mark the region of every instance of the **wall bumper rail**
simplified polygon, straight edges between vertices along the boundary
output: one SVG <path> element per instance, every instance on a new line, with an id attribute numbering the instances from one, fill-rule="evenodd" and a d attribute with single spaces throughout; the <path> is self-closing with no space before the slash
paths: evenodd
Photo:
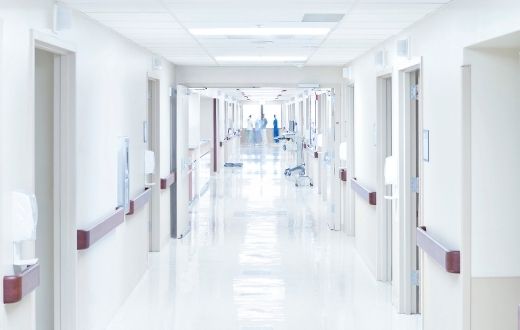
<path id="1" fill-rule="evenodd" d="M 460 272 L 460 251 L 451 250 L 447 248 L 440 243 L 434 238 L 426 231 L 426 227 L 418 227 L 416 230 L 416 236 L 417 246 L 420 248 L 440 265 L 443 267 L 446 272 L 450 273 L 459 274 Z"/>
<path id="2" fill-rule="evenodd" d="M 339 171 L 339 177 L 341 181 L 346 182 L 348 177 L 347 176 L 347 169 L 345 168 L 341 168 Z"/>
<path id="3" fill-rule="evenodd" d="M 377 203 L 376 192 L 370 190 L 365 187 L 359 183 L 359 181 L 355 178 L 354 177 L 351 181 L 351 186 L 354 191 L 361 197 L 367 201 L 369 205 L 376 205 Z"/>
<path id="4" fill-rule="evenodd" d="M 176 176 L 175 172 L 171 172 L 166 178 L 161 178 L 160 183 L 160 187 L 162 190 L 167 189 L 173 184 L 174 184 L 176 180 Z"/>
<path id="5" fill-rule="evenodd" d="M 77 230 L 77 250 L 83 250 L 87 249 L 92 245 L 110 232 L 118 226 L 124 222 L 124 208 L 119 207 L 112 213 L 99 222 L 99 223 L 88 229 L 82 230 Z"/>
<path id="6" fill-rule="evenodd" d="M 23 271 L 19 274 L 15 275 L 4 276 L 3 281 L 3 298 L 4 304 L 8 304 L 15 303 L 20 301 L 27 295 L 33 291 L 39 286 L 40 282 L 40 266 L 37 262 L 36 264 L 30 266 Z"/>
<path id="7" fill-rule="evenodd" d="M 151 195 L 151 189 L 147 187 L 144 191 L 132 199 L 130 200 L 129 211 L 125 214 L 130 215 L 134 214 L 137 210 L 138 210 L 143 207 L 150 201 Z"/>

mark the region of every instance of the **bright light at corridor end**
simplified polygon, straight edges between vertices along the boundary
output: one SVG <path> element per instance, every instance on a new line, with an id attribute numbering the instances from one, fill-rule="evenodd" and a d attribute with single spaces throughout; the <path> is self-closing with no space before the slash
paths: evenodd
<path id="1" fill-rule="evenodd" d="M 214 58 L 218 62 L 305 62 L 308 58 L 304 56 L 218 56 Z"/>
<path id="2" fill-rule="evenodd" d="M 300 35 L 305 36 L 322 36 L 326 35 L 330 32 L 330 28 L 206 28 L 201 29 L 189 29 L 190 33 L 196 36 L 272 36 L 283 35 L 290 36 L 288 35 L 296 36 Z"/>

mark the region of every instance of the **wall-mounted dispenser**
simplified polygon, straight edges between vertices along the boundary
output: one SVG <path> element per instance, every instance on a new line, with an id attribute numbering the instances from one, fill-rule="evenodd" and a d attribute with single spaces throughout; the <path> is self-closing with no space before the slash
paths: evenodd
<path id="1" fill-rule="evenodd" d="M 130 191 L 129 174 L 130 176 L 129 167 L 129 137 L 119 137 L 118 163 L 118 206 L 124 208 L 125 212 L 129 212 L 130 200 Z"/>
<path id="2" fill-rule="evenodd" d="M 27 267 L 36 264 L 39 260 L 36 258 L 24 258 L 23 253 L 23 246 L 26 241 L 36 241 L 36 231 L 38 219 L 38 210 L 36 198 L 34 194 L 27 194 L 19 192 L 12 192 L 12 216 L 13 222 L 12 229 L 13 251 L 13 264 L 15 273 L 20 273 Z"/>
<path id="3" fill-rule="evenodd" d="M 145 186 L 149 187 L 155 185 L 155 182 L 153 182 L 153 175 L 155 172 L 155 154 L 153 151 L 149 150 L 145 150 Z M 150 176 L 152 176 L 152 180 L 150 182 Z"/>
<path id="4" fill-rule="evenodd" d="M 393 156 L 390 156 L 385 159 L 384 168 L 384 177 L 385 185 L 397 185 L 399 177 L 398 176 L 398 166 L 397 157 Z M 388 200 L 396 200 L 397 198 L 398 197 L 394 196 L 385 195 L 384 198 Z"/>
<path id="5" fill-rule="evenodd" d="M 339 152 L 340 160 L 345 161 L 347 160 L 347 142 L 341 142 L 339 148 Z"/>

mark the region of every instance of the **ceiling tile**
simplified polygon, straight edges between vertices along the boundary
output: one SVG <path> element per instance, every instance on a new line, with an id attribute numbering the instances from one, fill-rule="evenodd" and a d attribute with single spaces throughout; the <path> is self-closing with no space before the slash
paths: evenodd
<path id="1" fill-rule="evenodd" d="M 64 0 L 66 4 L 86 14 L 131 40 L 179 65 L 218 65 L 213 58 L 217 56 L 305 56 L 310 57 L 305 65 L 342 65 L 352 60 L 436 10 L 450 0 L 326 0 L 322 1 L 308 0 L 265 0 L 260 2 L 256 0 Z M 220 36 L 214 37 L 194 36 L 189 33 L 189 28 L 241 28 L 258 26 L 279 28 L 284 27 L 324 27 L 331 28 L 331 32 L 328 36 L 266 37 L 236 37 Z M 334 14 L 345 15 L 340 22 L 301 22 L 305 14 Z"/>

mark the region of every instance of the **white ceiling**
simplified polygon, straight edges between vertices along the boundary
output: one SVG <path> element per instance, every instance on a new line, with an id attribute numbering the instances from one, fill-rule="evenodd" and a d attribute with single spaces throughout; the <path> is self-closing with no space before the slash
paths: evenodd
<path id="1" fill-rule="evenodd" d="M 227 63 L 218 63 L 214 58 L 221 56 L 303 56 L 308 58 L 304 65 L 318 65 L 337 66 L 345 64 L 434 11 L 451 0 L 263 0 L 64 0 L 63 2 L 111 28 L 128 38 L 173 62 L 180 65 L 231 65 Z M 269 28 L 298 28 L 309 27 L 330 28 L 331 32 L 325 36 L 295 36 L 261 37 L 193 36 L 188 29 L 201 28 L 253 28 L 258 26 Z M 331 13 L 346 14 L 339 23 L 302 23 L 303 15 L 309 13 Z M 279 62 L 266 65 L 294 65 L 294 63 Z M 247 63 L 255 66 L 262 63 Z"/>

